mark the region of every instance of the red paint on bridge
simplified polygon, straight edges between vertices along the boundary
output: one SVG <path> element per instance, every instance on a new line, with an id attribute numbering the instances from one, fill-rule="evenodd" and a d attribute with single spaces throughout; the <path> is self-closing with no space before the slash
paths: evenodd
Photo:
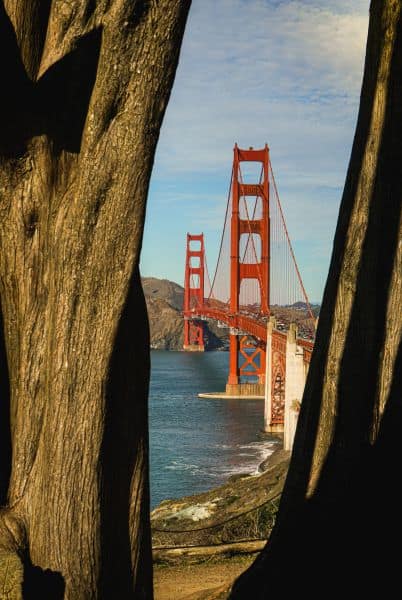
<path id="1" fill-rule="evenodd" d="M 297 306 L 296 301 L 303 302 L 311 318 L 310 336 L 306 327 L 303 336 L 296 340 L 303 349 L 306 364 L 310 361 L 314 337 L 313 317 L 288 234 L 273 174 L 267 145 L 262 149 L 239 149 L 236 143 L 234 150 L 233 169 L 219 254 L 212 285 L 207 270 L 203 234 L 187 236 L 184 307 L 184 349 L 204 349 L 203 330 L 203 320 L 214 320 L 230 330 L 230 361 L 228 385 L 237 385 L 244 377 L 257 376 L 259 383 L 264 383 L 268 319 L 273 315 L 280 315 L 284 307 Z M 283 400 L 286 363 L 286 333 L 274 328 L 272 335 L 273 361 L 271 367 L 273 404 L 277 413 L 272 419 L 278 423 L 283 417 Z M 259 181 L 245 181 L 250 165 L 259 167 Z"/>

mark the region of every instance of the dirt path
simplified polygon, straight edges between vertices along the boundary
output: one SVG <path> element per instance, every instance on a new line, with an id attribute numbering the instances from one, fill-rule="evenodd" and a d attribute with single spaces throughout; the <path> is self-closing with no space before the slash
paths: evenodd
<path id="1" fill-rule="evenodd" d="M 228 585 L 254 561 L 256 555 L 246 556 L 197 564 L 185 564 L 178 566 L 154 566 L 154 588 L 155 600 L 208 600 L 215 596 L 214 592 Z"/>

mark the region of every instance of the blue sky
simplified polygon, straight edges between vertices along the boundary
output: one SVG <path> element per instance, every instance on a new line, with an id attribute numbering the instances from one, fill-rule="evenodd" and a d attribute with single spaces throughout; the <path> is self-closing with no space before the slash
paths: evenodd
<path id="1" fill-rule="evenodd" d="M 174 87 L 160 136 L 150 188 L 141 263 L 142 275 L 166 278 L 183 284 L 186 233 L 204 232 L 209 270 L 214 270 L 222 230 L 235 141 L 242 147 L 262 147 L 267 142 L 271 151 L 271 159 L 289 231 L 307 292 L 311 300 L 320 301 L 327 274 L 337 216 L 356 123 L 367 33 L 369 0 L 193 0 Z"/>

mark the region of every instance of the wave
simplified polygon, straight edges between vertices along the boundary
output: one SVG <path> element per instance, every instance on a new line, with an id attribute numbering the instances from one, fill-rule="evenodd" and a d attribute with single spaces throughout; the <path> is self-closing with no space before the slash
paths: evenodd
<path id="1" fill-rule="evenodd" d="M 227 478 L 233 475 L 240 474 L 247 474 L 255 476 L 262 474 L 259 468 L 261 463 L 269 457 L 275 450 L 278 444 L 276 441 L 258 441 L 245 444 L 238 444 L 231 447 L 234 450 L 232 459 L 236 464 L 220 464 L 212 468 L 214 476 L 221 478 Z"/>
<path id="2" fill-rule="evenodd" d="M 175 460 L 171 463 L 165 466 L 165 469 L 174 471 L 183 472 L 188 472 L 192 475 L 209 475 L 209 471 L 201 466 L 199 465 L 186 463 L 184 462 Z"/>
<path id="3" fill-rule="evenodd" d="M 194 461 L 188 462 L 180 458 L 173 460 L 163 468 L 169 471 L 177 472 L 176 477 L 180 478 L 180 473 L 183 478 L 198 482 L 202 481 L 206 489 L 211 486 L 220 485 L 233 475 L 244 474 L 255 476 L 261 475 L 259 468 L 261 463 L 273 453 L 279 442 L 271 441 L 257 441 L 244 444 L 216 444 L 210 446 L 210 450 L 230 450 L 229 455 L 226 451 L 222 457 L 219 452 L 212 452 L 202 456 L 203 462 L 198 464 Z"/>

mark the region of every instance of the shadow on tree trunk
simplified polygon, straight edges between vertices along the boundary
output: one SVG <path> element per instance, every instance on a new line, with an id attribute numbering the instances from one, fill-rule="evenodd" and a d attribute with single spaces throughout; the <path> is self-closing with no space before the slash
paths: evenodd
<path id="1" fill-rule="evenodd" d="M 38 81 L 35 81 L 36 74 L 33 65 L 28 74 L 21 59 L 20 50 L 12 24 L 1 1 L 0 8 L 0 54 L 8 59 L 4 61 L 2 77 L 5 84 L 0 100 L 1 135 L 0 140 L 0 150 L 4 157 L 15 158 L 23 156 L 27 150 L 27 143 L 33 138 L 44 134 L 54 141 L 54 150 L 57 155 L 63 150 L 79 154 L 82 136 L 92 93 L 96 78 L 102 37 L 102 27 L 95 29 L 79 38 L 74 49 L 49 68 Z M 42 10 L 48 17 L 49 5 Z M 42 27 L 45 22 L 42 15 Z"/>
<path id="2" fill-rule="evenodd" d="M 147 400 L 149 375 L 149 338 L 147 314 L 139 273 L 137 268 L 131 282 L 126 304 L 118 327 L 107 386 L 105 427 L 101 455 L 102 482 L 101 517 L 101 546 L 103 550 L 101 561 L 101 598 L 142 598 L 147 585 L 152 577 L 152 565 L 132 565 L 136 558 L 132 558 L 130 532 L 127 526 L 131 512 L 140 511 L 139 519 L 144 527 L 144 535 L 141 543 L 150 547 L 150 536 L 145 534 L 147 524 L 149 520 L 149 497 L 148 480 L 145 475 L 141 489 L 145 494 L 145 499 L 140 504 L 140 508 L 136 506 L 137 498 L 131 498 L 132 476 L 140 459 L 144 462 L 144 474 L 148 464 Z M 137 572 L 135 593 L 132 597 L 133 581 L 133 571 Z M 139 554 L 148 556 L 146 551 Z"/>
<path id="3" fill-rule="evenodd" d="M 100 50 L 101 46 L 102 30 L 98 28 L 80 38 L 75 49 L 49 68 L 40 79 L 35 87 L 35 95 L 36 109 L 40 116 L 37 122 L 43 122 L 42 131 L 31 133 L 30 137 L 36 134 L 45 133 L 53 140 L 56 154 L 64 150 L 75 153 L 80 153 L 81 141 L 92 92 L 96 77 Z"/>
<path id="4" fill-rule="evenodd" d="M 402 421 L 402 351 L 398 326 L 400 307 L 397 258 L 400 245 L 400 202 L 402 186 L 402 76 L 402 24 L 397 2 L 373 2 L 361 103 L 355 139 L 339 217 L 329 275 L 324 297 L 316 343 L 309 374 L 292 459 L 276 525 L 270 540 L 253 565 L 234 584 L 230 598 L 234 600 L 261 600 L 274 595 L 288 596 L 291 592 L 306 594 L 311 598 L 341 598 L 345 596 L 391 598 L 400 590 L 400 567 L 399 548 L 402 535 L 402 491 L 399 480 Z M 330 362 L 329 345 L 339 343 L 339 371 Z M 325 436 L 319 437 L 319 425 L 331 430 L 327 448 Z M 318 472 L 318 479 L 313 486 L 310 481 Z M 343 325 L 345 331 L 344 346 L 342 338 Z"/>
<path id="5" fill-rule="evenodd" d="M 22 590 L 24 600 L 36 600 L 40 598 L 52 600 L 63 600 L 65 589 L 65 583 L 61 574 L 48 569 L 44 570 L 37 566 L 33 566 L 28 556 L 26 554 L 23 558 L 24 570 L 24 576 Z"/>

